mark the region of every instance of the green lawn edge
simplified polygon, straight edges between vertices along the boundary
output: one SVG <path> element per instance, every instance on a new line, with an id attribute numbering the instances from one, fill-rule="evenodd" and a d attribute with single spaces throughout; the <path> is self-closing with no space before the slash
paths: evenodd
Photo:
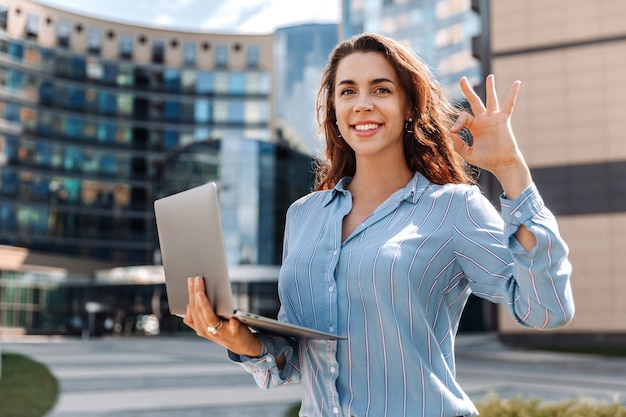
<path id="1" fill-rule="evenodd" d="M 26 356 L 16 353 L 4 352 L 2 358 L 0 384 L 0 417 L 41 417 L 53 408 L 57 400 L 59 392 L 59 386 L 58 381 L 45 365 Z"/>

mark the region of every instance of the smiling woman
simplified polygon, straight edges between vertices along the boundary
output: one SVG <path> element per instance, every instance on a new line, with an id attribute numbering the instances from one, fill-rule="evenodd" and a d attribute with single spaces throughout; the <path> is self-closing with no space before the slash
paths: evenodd
<path id="1" fill-rule="evenodd" d="M 502 106 L 497 102 L 494 76 L 486 77 L 487 97 L 483 104 L 464 77 L 459 84 L 471 107 L 471 114 L 456 109 L 445 97 L 426 64 L 398 42 L 377 34 L 361 34 L 336 46 L 323 73 L 318 98 L 319 122 L 326 141 L 326 159 L 319 162 L 316 190 L 293 203 L 287 212 L 282 263 L 279 276 L 280 320 L 344 336 L 339 340 L 288 338 L 266 332 L 253 333 L 235 319 L 221 321 L 205 297 L 202 279 L 191 280 L 185 323 L 203 337 L 228 347 L 230 358 L 251 373 L 259 386 L 265 388 L 301 381 L 302 387 L 301 416 L 377 416 L 466 417 L 478 415 L 478 411 L 456 380 L 454 346 L 461 315 L 470 294 L 498 303 L 523 326 L 544 329 L 561 327 L 573 318 L 574 309 L 569 281 L 571 270 L 567 246 L 559 234 L 556 220 L 541 199 L 511 129 L 510 121 L 520 83 L 514 82 Z M 498 213 L 467 174 L 467 164 L 491 171 L 506 191 L 501 199 L 502 213 Z M 473 138 L 472 146 L 466 145 L 459 132 L 468 128 Z"/>

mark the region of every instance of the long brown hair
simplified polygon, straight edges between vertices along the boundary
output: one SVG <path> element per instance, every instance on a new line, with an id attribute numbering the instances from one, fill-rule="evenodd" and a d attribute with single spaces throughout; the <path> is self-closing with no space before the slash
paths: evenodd
<path id="1" fill-rule="evenodd" d="M 381 52 L 396 70 L 401 84 L 405 92 L 411 112 L 412 126 L 404 131 L 404 152 L 409 167 L 413 172 L 418 171 L 435 184 L 458 183 L 473 183 L 468 173 L 466 164 L 453 148 L 449 131 L 458 112 L 457 108 L 444 98 L 441 88 L 428 67 L 418 56 L 398 42 L 378 34 L 361 34 L 339 44 L 332 52 L 328 63 L 322 74 L 322 81 L 317 96 L 317 116 L 321 131 L 326 141 L 326 161 L 318 161 L 316 172 L 316 190 L 332 189 L 342 177 L 354 175 L 356 168 L 356 160 L 354 152 L 341 137 L 336 122 L 334 97 L 337 68 L 342 59 L 355 52 Z"/>

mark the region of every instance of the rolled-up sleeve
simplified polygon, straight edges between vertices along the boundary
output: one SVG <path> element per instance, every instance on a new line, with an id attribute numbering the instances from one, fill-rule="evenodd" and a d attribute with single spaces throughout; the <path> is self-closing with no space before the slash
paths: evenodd
<path id="1" fill-rule="evenodd" d="M 253 358 L 228 351 L 229 359 L 240 365 L 248 372 L 252 375 L 259 388 L 268 389 L 285 383 L 298 382 L 300 379 L 297 350 L 297 340 L 264 333 L 256 333 L 255 335 L 260 341 L 262 345 L 262 354 L 258 357 Z M 286 363 L 282 370 L 278 368 L 277 360 L 283 355 Z"/>
<path id="2" fill-rule="evenodd" d="M 548 329 L 560 327 L 571 321 L 574 315 L 574 303 L 569 279 L 573 268 L 568 259 L 569 248 L 560 235 L 557 222 L 554 216 L 545 205 L 534 184 L 532 184 L 513 202 L 501 196 L 502 216 L 506 226 L 504 237 L 508 247 L 514 256 L 513 275 L 523 288 L 513 312 L 521 323 L 539 329 Z M 536 244 L 530 251 L 526 251 L 515 237 L 515 233 L 522 224 L 536 237 Z"/>

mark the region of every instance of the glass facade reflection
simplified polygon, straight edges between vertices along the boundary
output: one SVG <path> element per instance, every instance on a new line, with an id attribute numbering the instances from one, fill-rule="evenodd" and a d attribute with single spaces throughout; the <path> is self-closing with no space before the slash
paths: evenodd
<path id="1" fill-rule="evenodd" d="M 319 137 L 319 128 L 316 116 L 316 97 L 320 81 L 320 75 L 326 64 L 329 56 L 338 41 L 338 24 L 307 24 L 298 26 L 279 28 L 275 34 L 274 61 L 274 82 L 275 124 L 285 138 L 303 151 L 316 156 L 323 153 L 323 144 Z"/>
<path id="2" fill-rule="evenodd" d="M 481 19 L 471 8 L 471 1 L 467 0 L 384 0 L 342 0 L 343 22 L 343 38 L 348 38 L 358 33 L 369 32 L 379 33 L 404 42 L 430 65 L 449 96 L 456 99 L 463 98 L 458 83 L 461 76 L 467 76 L 473 86 L 481 82 L 481 65 L 472 55 L 472 37 L 481 34 Z"/>

